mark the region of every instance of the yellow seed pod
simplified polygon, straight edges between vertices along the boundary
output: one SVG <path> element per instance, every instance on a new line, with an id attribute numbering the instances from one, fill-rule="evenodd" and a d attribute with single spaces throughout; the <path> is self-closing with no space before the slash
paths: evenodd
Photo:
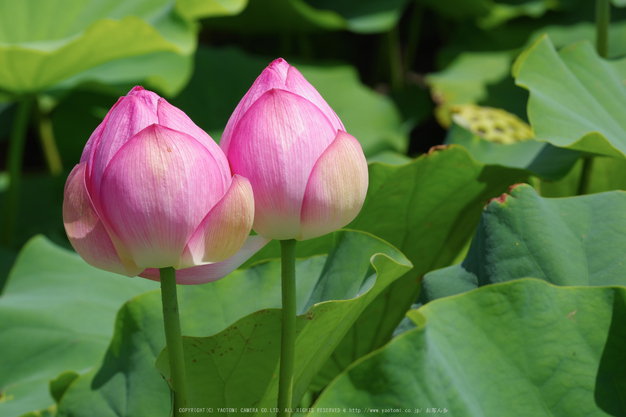
<path id="1" fill-rule="evenodd" d="M 516 116 L 503 110 L 489 107 L 484 107 L 470 104 L 468 105 L 459 105 L 451 107 L 452 118 L 456 123 L 488 141 L 503 144 L 511 144 L 533 138 L 534 136 L 532 129 L 529 125 Z"/>

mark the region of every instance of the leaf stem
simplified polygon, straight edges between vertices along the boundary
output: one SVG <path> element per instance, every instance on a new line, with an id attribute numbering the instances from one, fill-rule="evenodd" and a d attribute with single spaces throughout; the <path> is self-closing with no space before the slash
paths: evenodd
<path id="1" fill-rule="evenodd" d="M 593 164 L 593 156 L 583 156 L 583 164 L 578 188 L 577 195 L 585 195 L 589 193 L 590 181 Z"/>
<path id="2" fill-rule="evenodd" d="M 33 96 L 26 96 L 19 102 L 11 133 L 8 153 L 7 164 L 9 175 L 9 185 L 4 204 L 3 211 L 3 220 L 0 226 L 0 243 L 4 246 L 9 247 L 12 241 L 16 225 L 17 220 L 22 172 L 23 158 L 26 140 L 27 130 L 33 100 Z"/>
<path id="3" fill-rule="evenodd" d="M 410 72 L 417 53 L 422 22 L 424 8 L 421 1 L 414 1 L 414 8 L 411 20 L 407 44 L 407 48 L 405 52 L 405 57 L 404 61 L 405 67 L 405 74 Z"/>
<path id="4" fill-rule="evenodd" d="M 173 415 L 176 417 L 180 416 L 179 409 L 187 407 L 187 397 L 186 376 L 178 306 L 175 273 L 175 268 L 167 267 L 169 268 L 160 268 L 161 290 L 166 341 L 169 360 L 171 380 L 170 382 L 174 397 L 174 411 Z"/>
<path id="5" fill-rule="evenodd" d="M 607 58 L 608 54 L 608 39 L 610 23 L 610 5 L 609 0 L 596 0 L 596 48 L 599 55 L 604 58 Z"/>
<path id="6" fill-rule="evenodd" d="M 278 417 L 289 417 L 291 414 L 295 354 L 296 308 L 295 254 L 296 240 L 281 240 L 281 248 L 282 266 L 281 270 L 282 282 L 282 327 L 280 368 L 279 372 L 278 413 Z"/>
<path id="7" fill-rule="evenodd" d="M 388 31 L 386 37 L 387 35 L 388 44 L 390 69 L 390 78 L 392 90 L 397 91 L 404 89 L 404 76 L 403 72 L 402 59 L 398 27 L 397 26 Z"/>
<path id="8" fill-rule="evenodd" d="M 610 23 L 610 5 L 609 0 L 596 0 L 596 48 L 600 57 L 604 58 L 608 58 L 608 42 Z M 593 163 L 593 156 L 583 156 L 583 165 L 577 195 L 584 195 L 589 193 L 590 181 L 591 174 Z"/>
<path id="9" fill-rule="evenodd" d="M 63 170 L 61 157 L 55 140 L 53 128 L 49 113 L 44 111 L 39 100 L 37 100 L 37 108 L 36 108 L 39 136 L 45 158 L 51 174 L 55 176 L 61 174 Z"/>

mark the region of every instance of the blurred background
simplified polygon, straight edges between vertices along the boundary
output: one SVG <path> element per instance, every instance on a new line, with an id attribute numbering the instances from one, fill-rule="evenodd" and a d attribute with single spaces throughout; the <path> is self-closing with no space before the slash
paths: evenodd
<path id="1" fill-rule="evenodd" d="M 0 241 L 0 290 L 21 246 L 34 234 L 44 234 L 59 245 L 70 247 L 63 230 L 61 209 L 65 179 L 79 159 L 86 141 L 117 99 L 137 84 L 153 90 L 184 111 L 217 141 L 234 107 L 266 65 L 279 56 L 296 66 L 335 110 L 350 133 L 359 139 L 369 160 L 399 165 L 445 142 L 452 143 L 450 127 L 456 124 L 480 139 L 502 144 L 532 138 L 532 130 L 527 123 L 528 90 L 516 85 L 510 70 L 517 55 L 546 32 L 557 49 L 578 41 L 595 42 L 594 2 L 584 0 L 105 0 L 0 0 L 0 210 L 2 214 Z M 625 1 L 613 0 L 608 57 L 615 58 L 626 54 Z M 576 164 L 566 178 L 541 184 L 542 195 L 554 196 L 577 194 Z M 612 177 L 614 182 L 587 191 L 622 188 L 624 179 Z M 623 160 L 614 159 L 614 172 L 626 172 Z M 504 120 L 511 129 L 503 132 L 495 120 Z"/>

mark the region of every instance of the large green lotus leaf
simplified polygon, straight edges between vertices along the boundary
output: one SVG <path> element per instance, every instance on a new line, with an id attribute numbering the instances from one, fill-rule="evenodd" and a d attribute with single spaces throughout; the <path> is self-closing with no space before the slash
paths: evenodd
<path id="1" fill-rule="evenodd" d="M 446 139 L 446 143 L 460 145 L 467 149 L 476 160 L 489 165 L 497 165 L 528 170 L 530 174 L 536 175 L 546 179 L 556 180 L 565 176 L 572 168 L 580 156 L 580 152 L 559 148 L 546 143 L 531 139 L 511 144 L 494 143 L 479 136 L 453 122 L 452 126 L 449 130 Z"/>
<path id="2" fill-rule="evenodd" d="M 403 165 L 411 162 L 412 158 L 404 154 L 392 151 L 384 151 L 377 154 L 367 159 L 371 163 L 376 162 L 384 163 L 390 165 Z"/>
<path id="3" fill-rule="evenodd" d="M 186 86 L 192 74 L 194 66 L 193 54 L 183 55 L 173 52 L 156 52 L 148 54 L 110 61 L 93 68 L 88 69 L 57 84 L 49 91 L 53 94 L 65 95 L 67 90 L 76 85 L 95 82 L 99 83 L 93 90 L 100 90 L 104 89 L 114 91 L 118 97 L 127 94 L 130 89 L 136 85 L 141 85 L 150 90 L 154 90 L 167 97 L 175 96 Z"/>
<path id="4" fill-rule="evenodd" d="M 513 72 L 517 83 L 531 91 L 528 106 L 528 115 L 537 139 L 546 141 L 556 146 L 602 155 L 626 158 L 626 121 L 622 116 L 626 108 L 626 88 L 622 82 L 626 74 L 626 59 L 610 61 L 599 58 L 589 42 L 576 43 L 557 52 L 547 36 L 543 36 L 519 56 L 513 68 Z"/>
<path id="5" fill-rule="evenodd" d="M 521 185 L 512 189 L 511 193 L 491 202 L 484 212 L 466 258 L 462 263 L 427 274 L 424 278 L 422 295 L 426 301 L 463 292 L 485 285 L 530 276 L 541 278 L 556 285 L 600 286 L 605 285 L 626 285 L 626 255 L 623 249 L 626 244 L 626 223 L 623 218 L 626 207 L 626 193 L 619 191 L 561 199 L 548 199 L 538 196 L 530 185 Z"/>
<path id="6" fill-rule="evenodd" d="M 376 0 L 345 0 L 340 2 L 332 0 L 304 0 L 310 5 L 319 10 L 328 10 L 336 12 L 346 20 L 346 28 L 351 31 L 362 34 L 385 32 L 394 28 L 398 23 L 405 7 L 409 2 L 409 0 L 388 0 L 384 1 Z"/>
<path id="7" fill-rule="evenodd" d="M 440 71 L 428 74 L 426 81 L 431 87 L 433 99 L 438 105 L 436 116 L 445 127 L 450 124 L 449 110 L 451 106 L 467 104 L 478 104 L 505 109 L 524 119 L 527 111 L 528 92 L 516 85 L 510 73 L 510 68 L 516 55 L 542 36 L 546 33 L 557 49 L 582 40 L 595 41 L 595 24 L 588 22 L 571 23 L 570 19 L 559 24 L 555 24 L 555 18 L 562 15 L 553 15 L 550 20 L 529 22 L 523 27 L 503 27 L 487 32 L 474 28 L 469 36 L 466 29 L 460 33 L 463 37 L 456 40 L 450 48 L 441 50 L 440 57 L 453 54 L 454 58 L 447 66 Z M 609 57 L 619 57 L 626 54 L 626 42 L 621 42 L 626 36 L 626 21 L 617 21 L 612 23 L 609 32 Z M 570 15 L 563 13 L 562 20 Z M 588 10 L 581 13 L 587 13 L 582 17 L 588 16 Z"/>
<path id="8" fill-rule="evenodd" d="M 177 0 L 176 5 L 176 9 L 181 15 L 190 20 L 221 16 L 227 16 L 236 15 L 240 13 L 244 10 L 249 0 Z"/>
<path id="9" fill-rule="evenodd" d="M 218 17 L 207 23 L 212 28 L 219 28 L 242 33 L 303 33 L 330 30 L 347 30 L 362 34 L 385 32 L 396 26 L 409 0 L 345 0 L 340 2 L 329 0 L 250 0 L 248 6 L 241 14 L 231 17 Z"/>
<path id="10" fill-rule="evenodd" d="M 365 231 L 381 238 L 400 249 L 415 266 L 410 274 L 420 276 L 431 270 L 448 265 L 463 247 L 474 232 L 484 206 L 492 198 L 498 196 L 510 186 L 527 178 L 528 173 L 520 169 L 485 164 L 477 161 L 462 146 L 450 145 L 436 148 L 430 152 L 401 165 L 373 162 L 369 164 L 369 187 L 363 207 L 358 215 L 346 228 Z M 300 242 L 296 250 L 301 250 L 299 256 L 327 253 L 330 246 L 329 235 L 318 238 Z M 249 266 L 263 259 L 280 259 L 280 244 L 273 240 L 243 265 Z"/>
<path id="11" fill-rule="evenodd" d="M 543 34 L 547 34 L 555 47 L 559 48 L 584 40 L 595 43 L 596 29 L 594 22 L 580 21 L 585 19 L 580 19 L 577 23 L 557 25 L 553 24 L 546 25 L 534 31 L 530 37 L 527 47 L 540 38 Z M 609 43 L 608 54 L 609 58 L 618 58 L 626 54 L 626 43 L 622 42 L 626 34 L 626 22 L 623 18 L 619 18 L 612 21 L 609 30 Z M 585 16 L 589 16 L 588 11 L 580 10 Z"/>
<path id="12" fill-rule="evenodd" d="M 474 104 L 488 100 L 488 85 L 492 85 L 497 83 L 509 76 L 511 63 L 513 58 L 512 52 L 506 51 L 498 51 L 496 52 L 468 52 L 462 53 L 442 71 L 430 74 L 426 77 L 426 81 L 431 88 L 431 93 L 435 102 L 439 107 L 436 114 L 441 123 L 447 126 L 450 122 L 449 113 L 451 106 L 463 104 Z"/>
<path id="13" fill-rule="evenodd" d="M 604 157 L 593 157 L 588 193 L 590 194 L 616 190 L 626 190 L 626 160 L 616 158 Z M 582 165 L 582 162 L 578 165 Z"/>
<path id="14" fill-rule="evenodd" d="M 370 163 L 369 168 L 369 189 L 361 212 L 348 228 L 366 231 L 384 239 L 401 250 L 414 265 L 413 269 L 387 289 L 367 308 L 345 338 L 314 382 L 314 388 L 320 389 L 352 362 L 387 342 L 411 305 L 417 299 L 421 286 L 421 277 L 429 271 L 449 265 L 463 248 L 474 232 L 484 206 L 487 201 L 507 190 L 510 185 L 524 180 L 528 176 L 526 171 L 499 166 L 489 166 L 474 160 L 464 148 L 452 145 L 422 156 L 405 165 L 390 165 L 383 163 Z M 300 243 L 301 250 L 308 250 L 312 253 L 324 253 L 328 246 L 327 238 L 323 237 Z M 271 242 L 249 261 L 280 257 L 280 248 L 277 242 Z"/>
<path id="15" fill-rule="evenodd" d="M 353 409 L 361 409 L 360 415 L 382 415 L 385 409 L 403 410 L 385 413 L 396 415 L 408 409 L 421 415 L 433 411 L 450 416 L 534 416 L 557 417 L 588 416 L 621 416 L 626 414 L 626 361 L 623 353 L 626 349 L 626 289 L 621 287 L 582 288 L 576 287 L 556 287 L 537 279 L 524 279 L 485 287 L 467 294 L 437 300 L 407 314 L 419 327 L 400 335 L 382 349 L 356 363 L 330 385 L 314 405 L 316 411 L 309 416 L 327 416 L 319 409 L 340 408 L 342 415 L 359 415 Z"/>
<path id="16" fill-rule="evenodd" d="M 589 185 L 587 194 L 591 194 L 615 190 L 626 190 L 626 160 L 617 158 L 595 156 L 592 161 L 589 180 Z M 545 197 L 567 197 L 577 195 L 579 186 L 583 163 L 582 158 L 562 180 L 552 182 L 546 181 L 541 181 L 540 188 L 540 194 Z"/>
<path id="17" fill-rule="evenodd" d="M 304 33 L 346 29 L 348 23 L 340 14 L 330 10 L 317 10 L 304 0 L 250 0 L 246 8 L 238 16 L 220 17 L 212 18 L 208 23 L 212 29 L 222 29 L 246 34 L 265 33 Z"/>
<path id="18" fill-rule="evenodd" d="M 448 263 L 457 255 L 474 231 L 485 203 L 492 197 L 507 189 L 509 185 L 526 178 L 526 173 L 521 170 L 488 165 L 478 162 L 462 147 L 452 145 L 435 149 L 407 164 L 394 166 L 382 163 L 370 163 L 368 194 L 361 212 L 347 227 L 353 229 L 367 231 L 398 247 L 415 266 L 411 274 L 418 276 Z"/>
<path id="19" fill-rule="evenodd" d="M 477 23 L 481 28 L 490 29 L 503 24 L 510 20 L 520 17 L 526 17 L 537 18 L 542 16 L 550 10 L 558 8 L 559 0 L 530 0 L 528 1 L 519 1 L 503 2 L 494 3 L 488 15 L 478 19 Z"/>
<path id="20" fill-rule="evenodd" d="M 324 265 L 313 273 L 313 265 L 309 266 L 309 281 L 299 282 L 298 313 L 293 394 L 294 408 L 308 388 L 309 384 L 362 311 L 376 296 L 410 268 L 410 264 L 397 250 L 367 234 L 351 232 L 336 235 L 337 242 Z M 221 332 L 210 337 L 183 337 L 189 392 L 189 407 L 274 408 L 277 401 L 282 311 L 275 309 L 265 309 L 245 316 Z M 157 368 L 169 380 L 169 361 L 166 349 L 157 359 Z M 274 283 L 277 290 L 279 281 L 277 264 L 272 275 L 262 278 Z M 269 298 L 278 299 L 279 291 Z M 199 414 L 207 416 L 211 413 Z"/>
<path id="21" fill-rule="evenodd" d="M 257 264 L 250 268 L 236 271 L 226 278 L 206 285 L 179 288 L 179 302 L 183 334 L 199 337 L 184 337 L 191 403 L 205 404 L 208 400 L 212 408 L 224 403 L 238 408 L 257 400 L 275 402 L 276 379 L 280 331 L 280 261 L 274 260 Z M 299 326 L 295 398 L 303 394 L 308 383 L 362 310 L 379 293 L 410 268 L 410 264 L 399 251 L 374 236 L 360 232 L 335 232 L 335 243 L 329 254 L 297 260 L 296 267 Z M 116 332 L 102 364 L 73 382 L 63 396 L 59 408 L 59 416 L 144 416 L 167 415 L 170 403 L 167 385 L 154 368 L 154 362 L 165 344 L 159 290 L 135 298 L 121 309 L 116 322 Z M 162 355 L 157 365 L 163 370 L 165 360 Z"/>
<path id="22" fill-rule="evenodd" d="M 347 130 L 360 141 L 367 157 L 384 150 L 406 151 L 408 143 L 408 135 L 403 129 L 400 113 L 389 98 L 377 93 L 360 83 L 358 73 L 353 67 L 346 65 L 331 65 L 321 66 L 291 62 L 319 92 L 340 117 Z M 266 58 L 250 55 L 234 48 L 212 49 L 200 47 L 196 56 L 196 68 L 191 81 L 181 94 L 170 102 L 183 110 L 201 127 L 208 132 L 217 141 L 234 108 L 266 66 L 270 63 L 272 58 Z"/>
<path id="23" fill-rule="evenodd" d="M 143 279 L 132 279 L 96 269 L 88 265 L 76 254 L 58 247 L 41 236 L 32 239 L 24 246 L 11 272 L 5 289 L 0 298 L 0 386 L 2 397 L 0 404 L 0 415 L 7 417 L 19 416 L 30 411 L 45 409 L 54 404 L 54 400 L 49 394 L 48 383 L 60 373 L 69 370 L 82 373 L 98 363 L 106 349 L 113 332 L 113 325 L 116 312 L 124 302 L 138 294 L 159 287 L 156 283 Z"/>
<path id="24" fill-rule="evenodd" d="M 167 52 L 189 57 L 194 52 L 196 42 L 194 25 L 184 20 L 172 12 L 174 0 L 143 0 L 130 2 L 122 0 L 109 0 L 97 2 L 86 0 L 57 0 L 42 2 L 35 0 L 14 1 L 1 0 L 0 8 L 0 89 L 15 93 L 38 92 L 51 87 L 84 71 L 91 70 L 91 77 L 96 81 L 100 75 L 105 80 L 119 76 L 110 74 L 111 68 L 123 73 L 127 69 L 134 73 L 138 72 L 143 80 L 152 76 L 163 78 L 172 77 L 171 65 L 167 61 L 173 58 Z M 180 74 L 173 70 L 173 80 L 163 81 L 173 89 L 181 86 Z M 100 65 L 129 57 L 128 68 L 123 62 L 97 69 Z M 146 55 L 150 57 L 144 65 L 132 57 Z M 76 77 L 75 82 L 85 81 L 85 77 Z M 189 68 L 181 67 L 179 71 L 186 72 Z"/>
<path id="25" fill-rule="evenodd" d="M 536 18 L 541 16 L 547 11 L 559 5 L 558 1 L 552 0 L 532 0 L 508 2 L 507 1 L 481 0 L 425 0 L 424 3 L 438 13 L 449 18 L 456 19 L 476 19 L 478 24 L 482 27 L 488 29 L 499 25 L 517 17 L 526 16 Z"/>
<path id="26" fill-rule="evenodd" d="M 366 156 L 373 155 L 386 150 L 393 150 L 406 153 L 408 146 L 408 133 L 404 130 L 400 114 L 392 100 L 368 88 L 361 84 L 357 70 L 353 67 L 346 65 L 323 66 L 299 65 L 301 73 L 320 93 L 341 119 L 345 126 L 346 130 L 360 141 Z"/>

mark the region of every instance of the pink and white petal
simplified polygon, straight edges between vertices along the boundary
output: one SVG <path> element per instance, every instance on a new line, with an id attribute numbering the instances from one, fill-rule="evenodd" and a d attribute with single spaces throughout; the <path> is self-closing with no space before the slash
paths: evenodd
<path id="1" fill-rule="evenodd" d="M 309 83 L 295 67 L 289 66 L 284 90 L 285 89 L 310 101 L 320 109 L 326 116 L 337 132 L 340 129 L 345 131 L 345 127 L 339 118 L 333 110 L 314 87 Z"/>
<path id="2" fill-rule="evenodd" d="M 158 125 L 151 125 L 132 138 L 113 158 L 103 176 L 100 199 L 103 218 L 129 251 L 136 264 L 143 268 L 158 268 L 178 265 L 181 254 L 191 236 L 206 215 L 225 193 L 221 172 L 206 148 L 189 135 Z"/>
<path id="3" fill-rule="evenodd" d="M 225 277 L 234 271 L 249 259 L 267 244 L 271 241 L 259 235 L 249 236 L 243 246 L 235 255 L 223 261 L 215 263 L 197 266 L 176 271 L 176 283 L 184 285 L 193 285 L 213 282 Z M 139 276 L 156 281 L 160 281 L 160 277 L 159 270 L 155 268 L 148 268 L 139 275 Z"/>
<path id="4" fill-rule="evenodd" d="M 122 262 L 102 222 L 95 211 L 86 187 L 85 180 L 87 167 L 87 163 L 81 163 L 72 170 L 67 180 L 64 192 L 63 211 L 63 219 L 66 232 L 71 244 L 79 255 L 89 264 L 97 268 L 128 276 L 135 276 L 144 270 L 132 264 Z"/>
<path id="5" fill-rule="evenodd" d="M 306 190 L 302 210 L 302 234 L 299 240 L 306 240 L 326 234 L 345 226 L 355 218 L 361 209 L 366 196 L 368 185 L 368 166 L 360 144 L 354 137 L 343 131 L 339 131 L 336 138 L 333 142 L 320 157 L 312 171 Z"/>
<path id="6" fill-rule="evenodd" d="M 229 154 L 229 147 L 233 131 L 239 121 L 251 106 L 265 93 L 271 89 L 276 88 L 285 89 L 285 82 L 287 78 L 287 73 L 290 66 L 284 59 L 278 58 L 269 64 L 266 68 L 257 78 L 248 91 L 240 101 L 230 117 L 220 140 L 220 147 L 227 157 Z"/>
<path id="7" fill-rule="evenodd" d="M 116 103 L 112 107 L 106 115 L 104 119 L 100 124 L 94 131 L 90 136 L 84 148 L 80 159 L 80 163 L 88 162 L 90 167 L 94 166 L 93 165 L 93 158 L 96 151 L 98 147 L 102 133 L 104 129 L 107 124 L 111 114 L 116 108 L 120 102 L 125 98 L 121 96 Z"/>
<path id="8" fill-rule="evenodd" d="M 170 104 L 161 97 L 158 101 L 157 111 L 158 121 L 159 125 L 167 127 L 171 129 L 180 131 L 187 134 L 196 139 L 205 146 L 214 159 L 216 163 L 222 171 L 224 182 L 224 188 L 228 189 L 232 178 L 230 168 L 226 156 L 217 143 L 203 130 L 199 127 L 181 110 Z"/>
<path id="9" fill-rule="evenodd" d="M 238 175 L 234 175 L 231 186 L 222 199 L 210 211 L 190 239 L 184 251 L 178 269 L 209 263 L 220 262 L 234 255 L 243 245 L 250 233 L 254 218 L 254 198 L 251 185 L 247 179 Z"/>
<path id="10" fill-rule="evenodd" d="M 230 147 L 229 159 L 233 173 L 246 177 L 251 182 L 255 200 L 255 211 L 254 230 L 265 237 L 275 239 L 292 239 L 300 236 L 300 218 L 305 189 L 310 174 L 316 161 L 335 137 L 335 130 L 321 111 L 308 100 L 284 90 L 272 89 L 259 98 L 240 121 L 233 135 Z"/>
<path id="11" fill-rule="evenodd" d="M 146 107 L 152 109 L 156 112 L 157 105 L 160 98 L 157 94 L 151 91 L 145 89 L 141 86 L 134 86 L 126 96 L 133 96 L 140 100 Z"/>
<path id="12" fill-rule="evenodd" d="M 100 188 L 103 174 L 111 160 L 116 154 L 132 137 L 145 128 L 150 125 L 158 122 L 156 111 L 156 107 L 152 108 L 147 106 L 144 100 L 134 95 L 129 95 L 119 102 L 115 108 L 111 113 L 108 121 L 102 133 L 98 148 L 94 156 L 91 186 L 92 195 L 97 199 L 100 193 Z M 99 207 L 99 202 L 95 201 L 96 207 Z"/>
<path id="13" fill-rule="evenodd" d="M 112 113 L 115 110 L 119 103 L 126 98 L 121 96 L 118 100 L 107 113 L 103 121 L 96 129 L 89 138 L 81 156 L 80 162 L 88 162 L 92 163 L 92 158 L 103 131 Z M 127 94 L 135 96 L 145 103 L 144 104 L 150 108 L 156 108 L 158 97 L 155 93 L 146 90 L 140 86 L 136 86 Z"/>

